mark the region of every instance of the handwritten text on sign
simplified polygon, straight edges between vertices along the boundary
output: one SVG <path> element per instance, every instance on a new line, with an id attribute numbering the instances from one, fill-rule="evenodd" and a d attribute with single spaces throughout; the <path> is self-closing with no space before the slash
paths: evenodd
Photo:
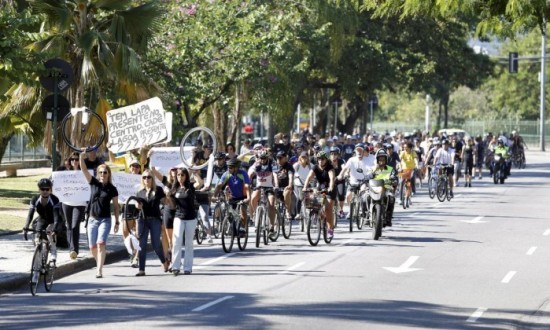
<path id="1" fill-rule="evenodd" d="M 74 203 L 86 201 L 90 200 L 90 186 L 86 180 L 83 173 L 80 171 L 52 171 L 53 189 L 53 193 L 59 198 L 60 202 L 65 202 Z"/>
<path id="2" fill-rule="evenodd" d="M 157 97 L 129 106 L 109 111 L 106 114 L 109 141 L 108 147 L 111 152 L 116 153 L 136 149 L 146 145 L 150 145 L 163 140 L 167 138 L 167 129 L 165 119 L 165 113 L 160 99 Z"/>

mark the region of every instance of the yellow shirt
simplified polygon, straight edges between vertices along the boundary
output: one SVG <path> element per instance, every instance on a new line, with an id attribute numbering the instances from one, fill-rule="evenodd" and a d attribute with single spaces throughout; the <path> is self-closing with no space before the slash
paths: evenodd
<path id="1" fill-rule="evenodd" d="M 417 155 L 416 152 L 412 151 L 409 153 L 405 152 L 407 151 L 402 151 L 400 155 L 402 169 L 414 169 L 416 166 L 415 159 L 417 159 Z"/>

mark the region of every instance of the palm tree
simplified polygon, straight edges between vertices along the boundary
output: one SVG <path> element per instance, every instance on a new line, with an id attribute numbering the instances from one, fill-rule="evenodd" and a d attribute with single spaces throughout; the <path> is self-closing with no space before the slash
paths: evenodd
<path id="1" fill-rule="evenodd" d="M 76 78 L 66 94 L 72 107 L 87 107 L 94 110 L 105 119 L 105 113 L 114 106 L 120 106 L 134 103 L 146 99 L 157 92 L 158 88 L 142 71 L 142 58 L 146 52 L 148 44 L 159 24 L 162 12 L 155 2 L 146 2 L 137 6 L 132 5 L 136 1 L 126 0 L 69 0 L 65 1 L 51 0 L 30 0 L 29 3 L 34 13 L 44 18 L 40 33 L 44 37 L 32 45 L 31 50 L 48 54 L 52 57 L 63 58 L 71 64 Z M 68 154 L 67 146 L 59 143 L 58 148 L 61 154 Z M 47 131 L 46 136 L 52 135 Z M 46 149 L 51 145 L 45 145 Z M 76 129 L 74 134 L 78 134 Z"/>

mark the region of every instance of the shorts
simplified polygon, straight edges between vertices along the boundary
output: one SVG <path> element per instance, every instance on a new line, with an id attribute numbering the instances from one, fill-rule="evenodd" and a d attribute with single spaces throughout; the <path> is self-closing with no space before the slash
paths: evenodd
<path id="1" fill-rule="evenodd" d="M 99 245 L 106 245 L 107 238 L 111 230 L 111 218 L 98 218 L 98 219 L 90 217 L 89 220 L 87 229 L 88 235 L 88 242 L 90 248 L 95 248 Z"/>
<path id="2" fill-rule="evenodd" d="M 169 206 L 164 206 L 162 220 L 163 218 L 163 224 L 166 229 L 173 229 L 174 219 L 176 210 L 174 208 L 173 210 L 168 207 Z"/>

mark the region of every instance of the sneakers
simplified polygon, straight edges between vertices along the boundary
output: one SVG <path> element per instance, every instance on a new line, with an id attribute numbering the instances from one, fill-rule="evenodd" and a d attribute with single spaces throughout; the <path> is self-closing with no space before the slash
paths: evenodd
<path id="1" fill-rule="evenodd" d="M 332 239 L 334 236 L 334 230 L 332 229 L 328 229 L 327 231 L 327 235 L 329 239 Z"/>
<path id="2" fill-rule="evenodd" d="M 134 275 L 137 277 L 139 277 L 147 275 L 145 273 L 145 271 L 140 271 Z"/>
<path id="3" fill-rule="evenodd" d="M 343 210 L 340 210 L 339 215 L 340 218 L 345 218 L 345 215 Z"/>
<path id="4" fill-rule="evenodd" d="M 138 256 L 136 253 L 136 255 L 131 257 L 131 267 L 134 268 L 138 268 Z"/>
<path id="5" fill-rule="evenodd" d="M 450 195 L 452 199 L 454 196 L 453 191 L 450 191 Z"/>
<path id="6" fill-rule="evenodd" d="M 241 238 L 245 238 L 246 236 L 246 230 L 242 228 L 240 228 L 239 233 L 239 237 Z M 272 231 L 273 230 L 270 230 L 270 235 Z"/>
<path id="7" fill-rule="evenodd" d="M 69 255 L 71 260 L 75 260 L 76 259 L 78 254 L 77 255 L 76 251 L 72 250 L 74 251 L 71 251 Z"/>
<path id="8" fill-rule="evenodd" d="M 213 242 L 213 240 L 211 236 L 209 234 L 207 237 L 207 242 L 210 244 L 214 243 Z"/>

